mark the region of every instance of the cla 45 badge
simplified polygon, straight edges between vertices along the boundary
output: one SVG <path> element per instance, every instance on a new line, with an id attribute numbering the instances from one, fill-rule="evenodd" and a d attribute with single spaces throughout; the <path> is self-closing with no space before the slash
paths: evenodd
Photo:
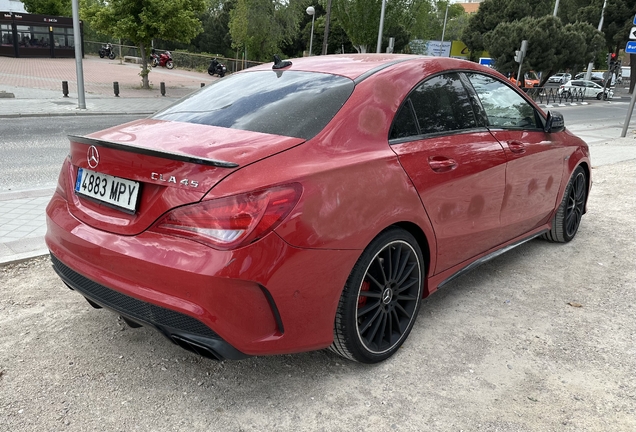
<path id="1" fill-rule="evenodd" d="M 179 180 L 174 176 L 170 175 L 169 177 L 167 174 L 165 178 L 163 174 L 152 172 L 150 178 L 153 180 L 177 184 L 178 183 L 187 186 L 193 187 L 195 188 L 199 186 L 198 181 L 191 180 L 185 179 Z"/>

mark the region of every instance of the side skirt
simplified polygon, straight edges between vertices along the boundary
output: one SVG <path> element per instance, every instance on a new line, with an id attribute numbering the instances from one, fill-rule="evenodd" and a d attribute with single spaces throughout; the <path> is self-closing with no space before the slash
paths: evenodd
<path id="1" fill-rule="evenodd" d="M 491 260 L 520 245 L 544 234 L 550 230 L 545 229 L 527 237 L 517 241 L 502 248 L 494 251 L 476 260 L 465 267 L 464 267 L 441 282 L 437 287 L 437 289 L 441 288 L 445 285 L 469 272 L 484 263 Z"/>

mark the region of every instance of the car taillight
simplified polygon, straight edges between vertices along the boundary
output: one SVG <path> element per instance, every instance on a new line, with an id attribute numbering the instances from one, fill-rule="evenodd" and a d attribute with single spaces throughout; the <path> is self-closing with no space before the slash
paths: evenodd
<path id="1" fill-rule="evenodd" d="M 225 250 L 235 249 L 258 240 L 277 227 L 296 205 L 302 193 L 302 187 L 298 184 L 291 184 L 239 195 L 205 201 L 172 210 L 157 221 L 150 230 L 155 232 L 168 234 L 193 240 L 204 244 L 216 249 Z"/>

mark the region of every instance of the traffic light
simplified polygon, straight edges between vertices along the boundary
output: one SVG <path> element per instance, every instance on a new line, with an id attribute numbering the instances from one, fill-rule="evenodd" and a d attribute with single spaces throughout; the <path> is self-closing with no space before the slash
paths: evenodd
<path id="1" fill-rule="evenodd" d="M 514 58 L 515 62 L 520 63 L 521 63 L 523 59 L 522 52 L 519 50 L 517 50 L 516 49 Z"/>
<path id="2" fill-rule="evenodd" d="M 607 59 L 608 68 L 611 72 L 613 70 L 616 64 L 617 56 L 617 54 L 615 53 L 609 53 Z"/>

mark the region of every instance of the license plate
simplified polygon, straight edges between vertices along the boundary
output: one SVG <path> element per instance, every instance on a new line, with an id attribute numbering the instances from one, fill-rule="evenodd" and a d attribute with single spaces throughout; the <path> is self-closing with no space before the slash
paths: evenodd
<path id="1" fill-rule="evenodd" d="M 78 174 L 75 189 L 76 193 L 115 207 L 131 213 L 135 212 L 137 207 L 140 185 L 138 182 L 104 174 L 81 168 L 78 168 Z"/>

